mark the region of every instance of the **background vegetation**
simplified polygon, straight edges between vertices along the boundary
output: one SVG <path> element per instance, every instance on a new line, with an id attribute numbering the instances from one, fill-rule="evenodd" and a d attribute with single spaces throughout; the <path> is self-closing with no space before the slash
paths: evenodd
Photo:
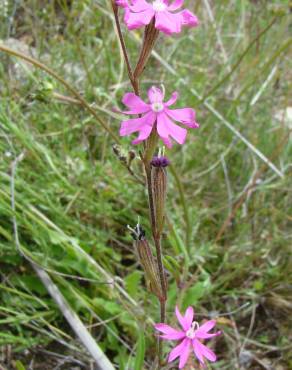
<path id="1" fill-rule="evenodd" d="M 169 277 L 170 298 L 168 303 L 169 323 L 173 320 L 174 305 L 178 302 L 182 308 L 193 305 L 199 317 L 217 317 L 224 335 L 215 346 L 220 359 L 213 367 L 217 369 L 256 369 L 285 370 L 292 367 L 290 326 L 291 320 L 291 163 L 291 104 L 291 20 L 289 16 L 289 1 L 202 0 L 188 3 L 201 20 L 200 28 L 185 31 L 179 38 L 161 36 L 156 46 L 156 52 L 144 74 L 143 91 L 153 84 L 164 84 L 167 92 L 180 91 L 180 106 L 195 106 L 201 129 L 190 133 L 185 147 L 176 146 L 168 153 L 174 167 L 169 177 L 168 224 L 164 244 Z M 138 215 L 144 227 L 148 226 L 146 195 L 143 189 L 129 174 L 112 151 L 113 140 L 91 114 L 82 108 L 64 86 L 40 69 L 0 52 L 0 362 L 3 369 L 90 369 L 91 361 L 71 331 L 59 310 L 21 252 L 45 268 L 111 360 L 122 370 L 140 368 L 135 359 L 143 357 L 143 344 L 146 340 L 145 369 L 150 369 L 154 346 L 153 329 L 146 319 L 158 320 L 158 304 L 143 287 L 143 277 L 135 257 L 126 224 L 135 225 Z M 5 45 L 38 59 L 51 68 L 76 88 L 114 132 L 118 133 L 120 116 L 112 110 L 120 107 L 121 96 L 130 89 L 113 24 L 109 1 L 101 0 L 9 0 L 0 0 L 0 37 Z M 11 202 L 11 168 L 13 160 L 22 153 L 24 159 L 19 163 L 15 177 L 16 217 L 22 251 L 15 248 Z M 133 63 L 142 37 L 140 32 L 125 33 Z M 128 138 L 120 141 L 125 155 L 132 147 Z M 140 174 L 140 159 L 134 159 L 132 168 Z"/>

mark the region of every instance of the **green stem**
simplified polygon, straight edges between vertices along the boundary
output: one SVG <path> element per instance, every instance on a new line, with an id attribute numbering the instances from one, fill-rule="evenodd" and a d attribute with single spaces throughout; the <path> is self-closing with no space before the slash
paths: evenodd
<path id="1" fill-rule="evenodd" d="M 163 299 L 159 299 L 160 305 L 160 319 L 161 323 L 164 323 L 166 319 L 166 311 L 167 289 L 166 278 L 164 269 L 163 264 L 163 260 L 161 242 L 161 235 L 157 234 L 157 229 L 156 225 L 154 204 L 153 197 L 151 182 L 151 168 L 149 162 L 144 163 L 145 169 L 148 194 L 149 207 L 151 224 L 152 233 L 156 251 L 158 270 L 160 282 L 163 294 Z M 159 364 L 161 367 L 162 361 L 162 342 L 160 338 L 158 338 L 158 344 L 157 342 L 158 352 L 158 356 Z"/>

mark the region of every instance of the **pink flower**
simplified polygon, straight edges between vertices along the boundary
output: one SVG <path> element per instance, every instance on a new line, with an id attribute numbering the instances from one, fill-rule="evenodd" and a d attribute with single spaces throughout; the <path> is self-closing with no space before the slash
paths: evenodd
<path id="1" fill-rule="evenodd" d="M 131 143 L 138 144 L 147 139 L 155 126 L 159 135 L 167 147 L 171 148 L 172 146 L 171 137 L 180 144 L 184 144 L 187 134 L 187 130 L 173 123 L 173 120 L 181 123 L 190 128 L 198 128 L 199 124 L 195 121 L 196 115 L 194 110 L 190 108 L 175 109 L 171 110 L 168 108 L 175 103 L 178 97 L 178 93 L 174 92 L 171 97 L 167 102 L 163 102 L 164 98 L 164 93 L 158 88 L 153 86 L 148 92 L 149 104 L 145 103 L 142 99 L 133 93 L 126 93 L 123 98 L 123 102 L 130 110 L 122 113 L 132 115 L 140 115 L 145 114 L 141 117 L 132 119 L 121 122 L 120 135 L 123 136 L 127 136 L 135 132 L 139 132 L 138 137 Z"/>
<path id="2" fill-rule="evenodd" d="M 184 0 L 175 0 L 171 2 L 168 0 L 156 0 L 149 2 L 145 0 L 116 0 L 116 4 L 124 8 L 125 8 L 125 15 L 124 20 L 129 30 L 140 28 L 147 25 L 155 18 L 155 28 L 169 35 L 175 33 L 180 33 L 182 26 L 194 27 L 198 25 L 198 18 L 193 13 L 186 9 L 178 12 L 175 12 L 183 6 Z"/>
<path id="3" fill-rule="evenodd" d="M 176 306 L 175 312 L 178 320 L 183 330 L 178 330 L 162 323 L 155 325 L 155 328 L 162 333 L 161 338 L 168 340 L 182 340 L 180 344 L 175 347 L 169 354 L 168 362 L 173 362 L 176 358 L 180 357 L 179 365 L 179 369 L 182 369 L 187 363 L 190 353 L 191 346 L 192 347 L 195 355 L 204 368 L 205 363 L 205 358 L 213 362 L 217 361 L 215 353 L 202 343 L 200 340 L 209 339 L 221 334 L 221 332 L 209 333 L 209 332 L 216 324 L 216 320 L 211 320 L 206 322 L 200 326 L 196 321 L 193 321 L 194 316 L 193 307 L 188 307 L 183 317 Z"/>

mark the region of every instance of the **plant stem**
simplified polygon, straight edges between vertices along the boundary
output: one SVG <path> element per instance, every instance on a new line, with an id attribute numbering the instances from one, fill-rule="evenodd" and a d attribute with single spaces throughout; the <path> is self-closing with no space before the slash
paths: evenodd
<path id="1" fill-rule="evenodd" d="M 157 262 L 160 282 L 163 294 L 163 298 L 159 299 L 160 307 L 160 322 L 164 323 L 166 319 L 166 311 L 167 291 L 167 287 L 165 274 L 163 265 L 163 261 L 161 243 L 161 235 L 157 231 L 156 223 L 155 218 L 155 211 L 154 206 L 152 189 L 151 182 L 151 172 L 150 163 L 144 163 L 146 175 L 146 179 L 147 185 L 149 206 L 151 225 L 152 233 L 156 251 Z M 157 347 L 158 349 L 158 358 L 160 367 L 162 363 L 162 343 L 161 338 L 158 337 Z"/>
<path id="2" fill-rule="evenodd" d="M 138 79 L 134 78 L 131 66 L 128 55 L 127 50 L 123 36 L 119 19 L 118 11 L 118 7 L 114 2 L 113 0 L 112 1 L 112 7 L 116 26 L 118 35 L 124 58 L 127 68 L 128 76 L 134 91 L 136 95 L 139 95 L 139 86 Z"/>
<path id="3" fill-rule="evenodd" d="M 157 341 L 158 349 L 158 364 L 160 368 L 163 364 L 163 355 L 162 351 L 163 347 L 162 345 L 162 341 L 160 337 L 158 337 L 158 343 Z M 161 321 L 163 324 L 166 320 L 166 300 L 160 300 L 160 313 Z"/>
<path id="4" fill-rule="evenodd" d="M 161 241 L 161 233 L 158 229 L 156 224 L 154 203 L 151 182 L 151 167 L 150 163 L 157 144 L 157 135 L 153 132 L 148 140 L 148 145 L 144 146 L 144 154 L 141 154 L 141 158 L 144 164 L 146 176 L 146 184 L 148 192 L 148 196 L 150 219 L 153 238 L 156 250 L 157 262 L 160 282 L 162 290 L 163 296 L 159 301 L 160 303 L 160 320 L 162 324 L 166 319 L 166 311 L 167 289 L 166 279 L 163 264 Z M 132 71 L 126 47 L 122 33 L 118 13 L 118 8 L 113 0 L 112 1 L 112 7 L 119 40 L 123 53 L 128 72 L 129 79 L 136 95 L 139 96 L 139 80 L 144 69 L 159 33 L 155 28 L 153 21 L 150 26 L 146 27 L 142 49 L 134 73 Z M 158 338 L 158 354 L 159 366 L 162 366 L 162 342 L 160 338 Z M 150 36 L 150 42 L 145 42 L 147 35 Z"/>

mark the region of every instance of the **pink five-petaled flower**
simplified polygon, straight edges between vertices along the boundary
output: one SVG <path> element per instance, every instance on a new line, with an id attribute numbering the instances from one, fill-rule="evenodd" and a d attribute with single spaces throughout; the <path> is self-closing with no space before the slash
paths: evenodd
<path id="1" fill-rule="evenodd" d="M 199 340 L 209 339 L 218 336 L 222 332 L 208 333 L 216 324 L 216 320 L 211 320 L 206 322 L 200 326 L 196 321 L 193 321 L 194 316 L 193 307 L 188 307 L 183 317 L 176 306 L 176 316 L 183 330 L 178 330 L 162 323 L 155 325 L 155 328 L 164 334 L 160 338 L 168 340 L 181 340 L 183 341 L 171 351 L 169 355 L 168 362 L 171 362 L 180 356 L 179 369 L 182 369 L 186 364 L 191 352 L 190 350 L 192 346 L 195 355 L 203 367 L 205 366 L 204 357 L 212 362 L 216 362 L 216 354 L 212 351 Z"/>
<path id="2" fill-rule="evenodd" d="M 166 0 L 156 0 L 149 2 L 145 0 L 116 0 L 116 4 L 124 8 L 125 8 L 125 15 L 124 20 L 129 30 L 140 28 L 147 25 L 155 18 L 155 28 L 163 32 L 168 35 L 175 33 L 180 33 L 182 26 L 194 27 L 198 25 L 198 18 L 193 13 L 186 9 L 176 12 L 178 10 L 183 6 L 184 0 L 176 0 L 172 1 Z"/>
<path id="3" fill-rule="evenodd" d="M 179 122 L 190 128 L 198 128 L 199 126 L 195 119 L 196 115 L 194 110 L 190 108 L 175 109 L 171 110 L 168 108 L 175 103 L 178 97 L 178 93 L 174 92 L 171 97 L 170 100 L 164 103 L 164 93 L 158 88 L 153 86 L 148 92 L 149 104 L 145 103 L 142 99 L 133 93 L 126 93 L 124 96 L 122 102 L 131 110 L 123 112 L 124 114 L 135 115 L 140 115 L 145 114 L 141 117 L 132 119 L 121 122 L 120 135 L 122 136 L 126 136 L 138 131 L 139 133 L 138 137 L 131 143 L 138 144 L 147 139 L 151 133 L 152 129 L 156 127 L 158 134 L 161 138 L 166 146 L 170 148 L 172 147 L 171 137 L 180 144 L 184 144 L 187 133 L 186 129 L 174 124 L 172 120 Z"/>

